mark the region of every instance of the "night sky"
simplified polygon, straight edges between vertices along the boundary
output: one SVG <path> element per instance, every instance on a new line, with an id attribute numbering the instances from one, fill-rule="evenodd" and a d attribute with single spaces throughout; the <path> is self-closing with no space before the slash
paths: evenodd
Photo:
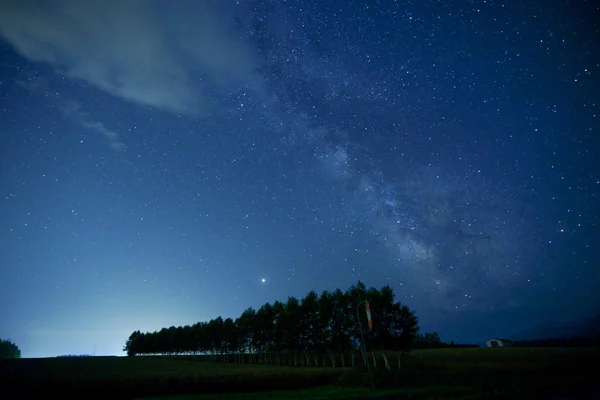
<path id="1" fill-rule="evenodd" d="M 422 331 L 438 331 L 443 341 L 480 342 L 549 321 L 574 321 L 600 312 L 600 8 L 591 1 L 246 1 L 155 1 L 3 0 L 0 5 L 0 335 L 17 343 L 25 358 L 73 354 L 120 355 L 129 333 L 191 324 L 220 316 L 236 318 L 244 309 L 314 291 L 345 289 L 361 280 L 368 286 L 391 285 L 400 301 L 416 311 Z"/>

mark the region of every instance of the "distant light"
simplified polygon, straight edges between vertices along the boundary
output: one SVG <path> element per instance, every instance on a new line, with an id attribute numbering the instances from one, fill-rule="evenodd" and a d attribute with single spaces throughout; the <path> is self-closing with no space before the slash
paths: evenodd
<path id="1" fill-rule="evenodd" d="M 266 279 L 264 278 L 262 278 L 261 281 L 262 283 L 266 283 Z"/>

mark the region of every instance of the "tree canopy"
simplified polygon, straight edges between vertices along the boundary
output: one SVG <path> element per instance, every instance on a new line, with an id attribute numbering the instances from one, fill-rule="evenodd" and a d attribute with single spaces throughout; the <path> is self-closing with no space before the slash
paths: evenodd
<path id="1" fill-rule="evenodd" d="M 360 281 L 343 292 L 339 288 L 332 292 L 325 291 L 320 294 L 312 291 L 301 299 L 289 297 L 286 302 L 276 301 L 272 304 L 266 303 L 257 310 L 249 307 L 236 319 L 218 317 L 207 322 L 198 322 L 192 325 L 164 328 L 152 333 L 133 332 L 127 340 L 124 349 L 128 355 L 147 354 L 211 353 L 216 354 L 235 353 L 314 351 L 318 352 L 343 351 L 357 348 L 360 344 L 361 328 L 368 346 L 376 349 L 406 350 L 412 347 L 418 337 L 418 320 L 413 311 L 395 300 L 393 289 L 387 285 L 378 290 L 373 287 L 368 288 Z M 372 330 L 369 329 L 364 301 L 369 301 L 372 319 Z"/>
<path id="2" fill-rule="evenodd" d="M 0 339 L 0 358 L 21 358 L 21 352 L 17 345 L 10 341 L 11 340 L 6 340 Z"/>

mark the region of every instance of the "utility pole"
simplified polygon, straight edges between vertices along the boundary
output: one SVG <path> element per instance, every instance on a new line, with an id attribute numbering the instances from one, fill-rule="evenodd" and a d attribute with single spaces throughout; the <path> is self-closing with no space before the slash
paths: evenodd
<path id="1" fill-rule="evenodd" d="M 364 336 L 362 328 L 360 321 L 359 310 L 360 305 L 365 304 L 367 305 L 366 308 L 370 322 L 370 311 L 368 307 L 368 300 L 365 300 L 358 303 L 356 308 L 357 322 L 360 331 L 362 342 L 362 349 L 363 357 L 366 363 L 368 371 L 371 384 L 371 388 L 374 392 L 374 384 L 371 371 L 368 357 L 366 351 Z"/>

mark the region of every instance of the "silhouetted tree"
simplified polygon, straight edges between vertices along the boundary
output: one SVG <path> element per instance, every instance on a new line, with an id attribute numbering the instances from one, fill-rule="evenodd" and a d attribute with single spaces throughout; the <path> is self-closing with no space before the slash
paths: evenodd
<path id="1" fill-rule="evenodd" d="M 379 293 L 369 290 L 369 296 L 374 299 L 372 307 L 373 331 L 370 336 L 372 345 L 378 348 L 383 348 L 393 350 L 400 350 L 405 351 L 413 347 L 417 337 L 418 331 L 418 320 L 413 311 L 397 302 L 394 302 L 394 296 L 393 291 L 390 286 L 385 286 Z"/>
<path id="2" fill-rule="evenodd" d="M 141 336 L 141 332 L 138 330 L 132 333 L 127 340 L 125 345 L 122 351 L 126 351 L 128 356 L 134 356 L 142 350 L 140 346 L 139 336 Z"/>
<path id="3" fill-rule="evenodd" d="M 237 318 L 235 322 L 237 335 L 238 347 L 239 352 L 251 352 L 255 351 L 254 338 L 255 334 L 254 333 L 255 322 L 254 321 L 256 317 L 256 311 L 250 307 L 243 312 L 240 317 Z"/>
<path id="4" fill-rule="evenodd" d="M 331 331 L 331 346 L 332 350 L 344 351 L 352 348 L 354 342 L 352 341 L 351 332 L 356 327 L 352 325 L 350 317 L 354 317 L 354 307 L 349 296 L 337 288 L 332 294 L 330 298 L 332 302 Z"/>
<path id="5" fill-rule="evenodd" d="M 269 350 L 273 347 L 275 338 L 275 309 L 268 303 L 266 303 L 257 311 L 254 319 L 253 332 L 254 330 L 253 344 L 256 350 L 260 352 Z"/>
<path id="6" fill-rule="evenodd" d="M 235 322 L 230 318 L 226 318 L 223 322 L 221 334 L 221 346 L 220 351 L 223 353 L 227 353 L 234 352 L 238 351 L 238 344 L 236 327 Z"/>
<path id="7" fill-rule="evenodd" d="M 437 332 L 426 332 L 417 336 L 415 346 L 421 348 L 432 348 L 449 347 L 449 345 L 441 341 L 441 340 Z"/>
<path id="8" fill-rule="evenodd" d="M 223 321 L 222 317 L 217 317 L 217 318 L 210 320 L 207 326 L 207 342 L 208 346 L 205 350 L 211 353 L 221 353 L 223 345 Z"/>
<path id="9" fill-rule="evenodd" d="M 21 358 L 21 352 L 17 345 L 10 341 L 11 340 L 6 340 L 0 339 L 0 358 Z"/>

